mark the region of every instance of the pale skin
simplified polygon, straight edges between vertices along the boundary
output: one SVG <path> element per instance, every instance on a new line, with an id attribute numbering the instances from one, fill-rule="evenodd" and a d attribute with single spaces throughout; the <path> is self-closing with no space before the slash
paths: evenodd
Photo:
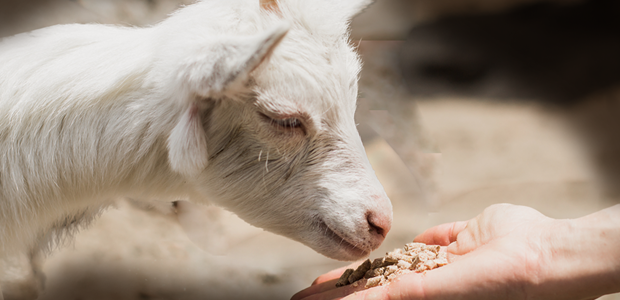
<path id="1" fill-rule="evenodd" d="M 336 288 L 335 283 L 340 275 L 346 268 L 337 269 L 318 277 L 310 287 L 296 294 L 291 300 L 325 300 L 330 299 L 363 300 L 464 299 L 555 299 L 594 299 L 606 294 L 620 292 L 620 204 L 577 219 L 552 219 L 529 207 L 500 204 L 491 206 L 475 218 L 465 222 L 448 223 L 431 228 L 415 238 L 415 242 L 447 246 L 449 265 L 423 273 L 408 273 L 388 285 L 367 289 L 361 284 L 356 287 L 352 285 Z"/>

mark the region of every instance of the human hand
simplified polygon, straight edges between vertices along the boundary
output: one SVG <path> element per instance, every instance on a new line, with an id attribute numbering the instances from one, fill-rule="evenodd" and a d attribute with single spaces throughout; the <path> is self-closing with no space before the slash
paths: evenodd
<path id="1" fill-rule="evenodd" d="M 536 294 L 536 283 L 545 267 L 544 263 L 549 261 L 546 245 L 560 221 L 549 218 L 528 207 L 501 204 L 491 206 L 478 216 L 468 222 L 456 222 L 433 227 L 415 238 L 415 242 L 447 246 L 449 265 L 423 273 L 408 273 L 387 285 L 364 290 L 364 284 L 335 288 L 335 283 L 345 268 L 332 271 L 317 278 L 312 286 L 296 294 L 292 299 L 318 300 L 329 299 L 366 299 L 523 299 Z"/>

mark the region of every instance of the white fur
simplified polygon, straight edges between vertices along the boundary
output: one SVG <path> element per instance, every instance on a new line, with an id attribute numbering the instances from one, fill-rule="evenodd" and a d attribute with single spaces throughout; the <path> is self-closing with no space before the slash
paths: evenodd
<path id="1" fill-rule="evenodd" d="M 368 162 L 353 119 L 356 104 L 359 58 L 348 41 L 348 21 L 367 4 L 362 0 L 280 0 L 276 11 L 261 10 L 258 0 L 209 0 L 183 8 L 161 23 L 150 28 L 129 28 L 100 25 L 59 25 L 11 37 L 0 43 L 0 259 L 10 254 L 45 249 L 94 217 L 118 197 L 167 201 L 185 199 L 199 203 L 212 202 L 231 210 L 252 224 L 297 240 L 332 258 L 347 260 L 357 259 L 378 247 L 391 224 L 391 205 Z M 274 119 L 299 118 L 303 128 L 281 128 L 265 115 Z M 376 232 L 376 226 L 384 228 L 383 235 Z"/>

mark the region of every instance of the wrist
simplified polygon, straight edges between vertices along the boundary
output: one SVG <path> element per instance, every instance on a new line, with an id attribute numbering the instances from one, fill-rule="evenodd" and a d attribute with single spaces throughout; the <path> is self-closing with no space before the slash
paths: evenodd
<path id="1" fill-rule="evenodd" d="M 620 291 L 620 240 L 620 205 L 578 219 L 566 220 L 553 220 L 552 225 L 548 227 L 541 240 L 541 252 L 539 258 L 539 271 L 533 283 L 535 298 L 548 299 L 590 299 L 606 294 Z"/>

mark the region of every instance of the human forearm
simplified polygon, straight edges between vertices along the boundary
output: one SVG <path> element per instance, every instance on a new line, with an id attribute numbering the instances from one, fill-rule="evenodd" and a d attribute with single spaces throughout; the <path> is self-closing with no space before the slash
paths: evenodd
<path id="1" fill-rule="evenodd" d="M 532 274 L 533 298 L 544 299 L 592 299 L 605 294 L 620 292 L 620 204 L 584 217 L 572 220 L 558 220 L 557 225 L 554 229 L 548 232 L 548 247 L 543 247 L 540 264 L 541 268 L 538 274 Z"/>

